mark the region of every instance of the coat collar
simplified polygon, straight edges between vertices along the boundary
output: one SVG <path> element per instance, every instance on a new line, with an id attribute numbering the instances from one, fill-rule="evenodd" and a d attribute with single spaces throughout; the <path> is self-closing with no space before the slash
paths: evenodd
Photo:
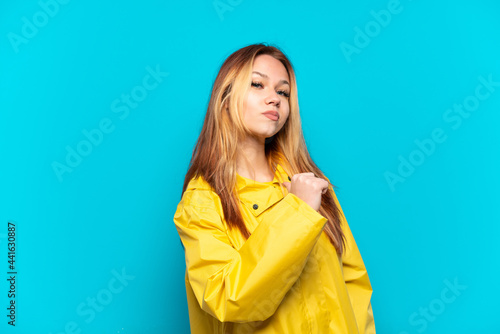
<path id="1" fill-rule="evenodd" d="M 288 175 L 281 166 L 282 165 L 277 164 L 275 172 L 273 181 L 269 182 L 259 182 L 243 177 L 238 174 L 237 173 L 236 188 L 239 192 L 246 190 L 248 188 L 255 190 L 266 188 L 272 185 L 279 185 L 284 182 L 289 182 Z"/>
<path id="2" fill-rule="evenodd" d="M 279 164 L 276 167 L 274 178 L 272 182 L 259 182 L 237 175 L 236 187 L 242 204 L 255 216 L 259 216 L 264 211 L 282 199 L 286 193 L 286 188 L 280 184 L 284 182 L 289 182 L 288 175 Z"/>
<path id="3" fill-rule="evenodd" d="M 285 187 L 281 185 L 284 182 L 290 182 L 287 174 L 280 164 L 277 164 L 273 181 L 269 182 L 258 182 L 241 176 L 237 174 L 236 184 L 236 188 L 241 202 L 254 216 L 258 216 L 267 209 L 282 199 L 286 195 L 287 191 Z M 203 189 L 212 190 L 211 186 L 201 177 L 196 177 L 190 181 L 186 190 Z"/>

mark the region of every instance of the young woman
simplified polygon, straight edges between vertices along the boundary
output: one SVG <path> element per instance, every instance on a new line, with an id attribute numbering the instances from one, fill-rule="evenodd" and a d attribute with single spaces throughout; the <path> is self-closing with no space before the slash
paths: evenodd
<path id="1" fill-rule="evenodd" d="M 204 123 L 185 179 L 182 198 L 173 219 L 184 248 L 187 268 L 185 277 L 191 333 L 323 333 L 374 334 L 375 328 L 370 300 L 372 289 L 364 264 L 331 184 L 309 156 L 302 133 L 294 71 L 288 58 L 276 47 L 258 44 L 245 47 L 231 54 L 223 64 L 214 83 Z"/>

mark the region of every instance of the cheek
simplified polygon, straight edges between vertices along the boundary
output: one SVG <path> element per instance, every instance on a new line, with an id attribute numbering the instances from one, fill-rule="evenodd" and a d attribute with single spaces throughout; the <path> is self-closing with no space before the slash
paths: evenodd
<path id="1" fill-rule="evenodd" d="M 243 120 L 247 121 L 250 116 L 252 112 L 253 106 L 252 100 L 250 95 L 246 97 L 248 98 L 243 99 L 242 107 L 242 111 L 240 115 L 241 116 Z"/>
<path id="2" fill-rule="evenodd" d="M 279 130 L 281 130 L 284 126 L 288 120 L 289 116 L 289 114 L 287 113 L 283 115 L 282 119 L 280 119 Z"/>
<path id="3" fill-rule="evenodd" d="M 247 97 L 247 98 L 243 100 L 243 115 L 244 117 L 248 117 L 252 114 L 255 109 L 255 95 L 250 92 Z"/>
<path id="4" fill-rule="evenodd" d="M 254 90 L 250 90 L 247 94 L 246 100 L 247 106 L 251 106 L 258 102 L 259 98 L 258 94 Z"/>
<path id="5" fill-rule="evenodd" d="M 285 123 L 288 119 L 290 115 L 290 111 L 288 106 L 287 106 L 286 110 L 282 110 L 284 111 L 284 116 L 283 114 L 284 122 L 282 123 Z"/>

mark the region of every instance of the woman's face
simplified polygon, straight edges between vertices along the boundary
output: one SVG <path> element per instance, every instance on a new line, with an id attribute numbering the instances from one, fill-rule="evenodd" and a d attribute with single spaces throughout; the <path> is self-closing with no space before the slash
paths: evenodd
<path id="1" fill-rule="evenodd" d="M 252 71 L 252 81 L 250 89 L 246 98 L 243 102 L 243 120 L 253 136 L 263 140 L 276 134 L 284 125 L 289 115 L 289 108 L 290 80 L 286 68 L 280 61 L 269 55 L 260 55 L 255 58 Z"/>

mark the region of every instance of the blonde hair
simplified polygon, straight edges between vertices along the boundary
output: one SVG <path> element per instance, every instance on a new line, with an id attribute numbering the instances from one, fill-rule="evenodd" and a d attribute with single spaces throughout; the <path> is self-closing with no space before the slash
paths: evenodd
<path id="1" fill-rule="evenodd" d="M 270 167 L 274 171 L 278 162 L 289 175 L 307 172 L 313 172 L 317 177 L 326 178 L 319 168 L 313 162 L 308 152 L 303 135 L 299 111 L 296 77 L 292 65 L 284 53 L 276 47 L 263 44 L 253 44 L 240 49 L 230 55 L 223 63 L 215 80 L 201 133 L 194 149 L 190 165 L 185 177 L 183 193 L 191 179 L 199 176 L 203 177 L 220 197 L 225 220 L 231 228 L 238 228 L 244 237 L 248 238 L 250 234 L 242 218 L 238 195 L 236 191 L 236 161 L 238 150 L 238 144 L 249 132 L 242 119 L 243 102 L 251 86 L 252 69 L 255 58 L 260 55 L 269 55 L 280 61 L 285 67 L 290 78 L 289 116 L 282 128 L 272 139 L 266 142 L 265 152 Z M 322 204 L 319 211 L 328 221 L 324 229 L 335 249 L 340 256 L 345 248 L 345 239 L 341 227 L 341 213 L 335 201 L 331 190 L 322 195 Z"/>

